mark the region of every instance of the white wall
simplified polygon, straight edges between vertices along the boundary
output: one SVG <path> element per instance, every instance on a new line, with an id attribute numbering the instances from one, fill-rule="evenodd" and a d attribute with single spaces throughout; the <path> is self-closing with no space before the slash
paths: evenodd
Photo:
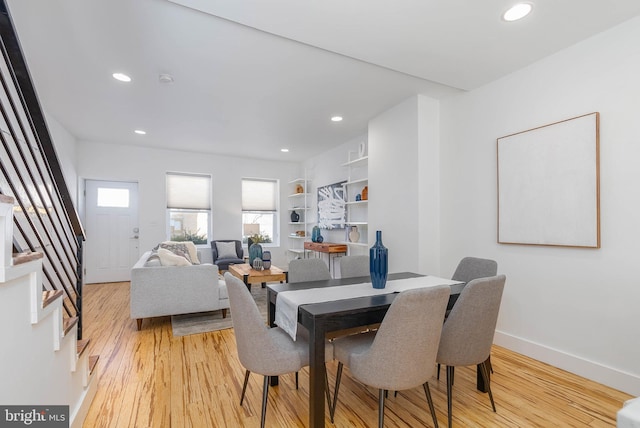
<path id="1" fill-rule="evenodd" d="M 285 253 L 288 216 L 286 198 L 287 182 L 299 176 L 299 164 L 289 162 L 277 162 L 220 156 L 207 154 L 155 149 L 89 142 L 78 143 L 78 173 L 80 180 L 89 179 L 138 182 L 139 204 L 140 252 L 147 251 L 162 241 L 166 240 L 166 218 L 165 175 L 167 171 L 211 174 L 213 191 L 213 239 L 240 239 L 242 231 L 241 196 L 241 179 L 248 177 L 270 178 L 280 180 L 280 214 L 281 238 L 279 247 L 271 247 L 273 264 L 278 266 L 286 263 Z M 91 231 L 87 231 L 87 239 L 91 239 Z"/>
<path id="2" fill-rule="evenodd" d="M 382 241 L 389 251 L 389 272 L 408 271 L 435 274 L 439 274 L 439 225 L 438 104 L 435 100 L 422 96 L 416 96 L 405 101 L 369 121 L 369 240 L 374 243 L 376 230 L 382 230 Z"/>
<path id="3" fill-rule="evenodd" d="M 61 166 L 63 174 L 65 180 L 74 205 L 78 208 L 77 201 L 78 192 L 77 171 L 77 158 L 76 149 L 77 143 L 76 138 L 72 135 L 52 116 L 45 113 L 46 121 L 49 132 L 53 141 L 57 156 Z"/>
<path id="4" fill-rule="evenodd" d="M 497 259 L 500 273 L 508 275 L 498 326 L 497 343 L 544 361 L 635 395 L 640 395 L 640 345 L 638 341 L 640 286 L 635 270 L 640 256 L 640 194 L 638 190 L 640 149 L 640 17 L 474 91 L 441 102 L 442 269 L 451 273 L 461 257 L 471 255 Z M 595 111 L 600 111 L 601 249 L 554 248 L 497 244 L 496 138 Z"/>

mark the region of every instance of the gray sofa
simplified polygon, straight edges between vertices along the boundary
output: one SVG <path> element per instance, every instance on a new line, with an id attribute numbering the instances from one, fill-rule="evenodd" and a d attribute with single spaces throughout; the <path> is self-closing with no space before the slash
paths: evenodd
<path id="1" fill-rule="evenodd" d="M 137 326 L 140 331 L 143 318 L 220 310 L 226 318 L 226 311 L 229 306 L 228 294 L 224 280 L 219 279 L 217 266 L 208 263 L 190 266 L 144 266 L 152 251 L 144 253 L 133 267 L 131 273 L 130 308 L 131 319 L 137 319 Z"/>

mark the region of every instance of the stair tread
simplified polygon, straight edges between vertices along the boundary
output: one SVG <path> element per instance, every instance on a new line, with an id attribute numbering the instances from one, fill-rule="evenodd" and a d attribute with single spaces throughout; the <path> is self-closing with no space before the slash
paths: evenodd
<path id="1" fill-rule="evenodd" d="M 73 327 L 74 326 L 78 323 L 78 317 L 72 317 L 68 318 L 63 319 L 63 327 L 64 335 L 66 336 Z"/>
<path id="2" fill-rule="evenodd" d="M 43 253 L 37 252 L 26 251 L 22 253 L 17 253 L 13 254 L 13 265 L 17 265 L 31 261 L 41 259 L 43 258 Z"/>
<path id="3" fill-rule="evenodd" d="M 99 359 L 99 355 L 93 355 L 89 356 L 89 374 L 93 373 Z"/>
<path id="4" fill-rule="evenodd" d="M 90 342 L 90 339 L 83 339 L 77 341 L 77 355 L 80 356 L 82 355 L 85 350 L 86 350 Z"/>
<path id="5" fill-rule="evenodd" d="M 42 301 L 42 308 L 46 307 L 53 302 L 58 298 L 63 295 L 63 291 L 61 290 L 45 290 L 44 292 L 43 290 Z"/>

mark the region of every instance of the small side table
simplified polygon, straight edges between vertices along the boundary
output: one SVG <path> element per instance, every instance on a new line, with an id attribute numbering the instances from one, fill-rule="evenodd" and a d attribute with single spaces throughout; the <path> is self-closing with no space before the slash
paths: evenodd
<path id="1" fill-rule="evenodd" d="M 317 253 L 327 253 L 329 260 L 329 270 L 331 274 L 332 259 L 333 259 L 333 264 L 335 264 L 335 256 L 339 254 L 347 255 L 348 248 L 346 244 L 331 243 L 327 242 L 320 243 L 308 241 L 304 241 L 304 249 L 313 251 Z M 335 266 L 333 266 L 333 272 L 335 272 Z"/>

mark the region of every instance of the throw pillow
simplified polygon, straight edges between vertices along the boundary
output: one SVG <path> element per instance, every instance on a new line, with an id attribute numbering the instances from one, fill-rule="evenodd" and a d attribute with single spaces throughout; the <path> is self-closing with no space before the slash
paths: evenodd
<path id="1" fill-rule="evenodd" d="M 236 242 L 216 242 L 216 246 L 218 254 L 218 258 L 221 259 L 233 258 L 236 259 L 238 258 L 236 251 Z"/>
<path id="2" fill-rule="evenodd" d="M 185 257 L 177 255 L 172 252 L 168 250 L 163 248 L 158 248 L 158 255 L 163 266 L 190 266 L 191 264 Z"/>
<path id="3" fill-rule="evenodd" d="M 159 244 L 159 248 L 163 248 L 168 250 L 172 252 L 177 255 L 185 257 L 191 264 L 191 260 L 188 249 L 184 242 L 175 242 L 170 241 Z"/>
<path id="4" fill-rule="evenodd" d="M 200 263 L 199 259 L 198 258 L 198 251 L 195 245 L 192 241 L 166 241 L 162 243 L 165 244 L 177 244 L 184 245 L 188 251 L 191 263 L 195 265 L 199 265 Z"/>
<path id="5" fill-rule="evenodd" d="M 145 263 L 144 267 L 155 267 L 162 266 L 162 264 L 158 255 L 157 252 L 152 252 Z"/>

